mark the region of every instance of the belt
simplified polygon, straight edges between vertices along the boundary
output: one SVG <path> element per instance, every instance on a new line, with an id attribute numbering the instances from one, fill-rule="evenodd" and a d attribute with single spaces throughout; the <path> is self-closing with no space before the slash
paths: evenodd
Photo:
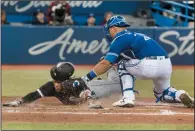
<path id="1" fill-rule="evenodd" d="M 169 58 L 168 56 L 151 56 L 149 57 L 145 57 L 145 59 L 150 60 L 163 60 Z"/>

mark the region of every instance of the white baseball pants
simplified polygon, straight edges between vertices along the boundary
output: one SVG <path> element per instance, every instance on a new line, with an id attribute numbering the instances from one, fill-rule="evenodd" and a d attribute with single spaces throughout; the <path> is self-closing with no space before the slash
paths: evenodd
<path id="1" fill-rule="evenodd" d="M 162 95 L 163 91 L 170 87 L 170 81 L 172 70 L 172 66 L 171 62 L 169 58 L 165 59 L 164 57 L 160 57 L 160 56 L 156 58 L 158 59 L 147 59 L 145 58 L 141 60 L 136 59 L 132 59 L 128 61 L 124 61 L 119 64 L 119 69 L 118 71 L 121 78 L 123 91 L 123 96 L 132 100 L 135 100 L 135 96 L 133 92 L 134 84 L 134 80 L 137 79 L 152 80 L 153 82 L 154 87 L 154 91 L 158 93 L 156 94 Z"/>

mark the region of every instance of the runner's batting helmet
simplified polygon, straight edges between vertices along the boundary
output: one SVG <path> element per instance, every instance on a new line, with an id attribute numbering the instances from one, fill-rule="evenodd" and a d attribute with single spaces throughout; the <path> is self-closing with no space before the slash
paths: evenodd
<path id="1" fill-rule="evenodd" d="M 73 74 L 75 69 L 74 70 L 74 65 L 72 63 L 68 62 L 59 62 L 59 63 L 51 68 L 50 73 L 51 76 L 54 80 L 61 81 L 61 82 L 70 78 Z"/>

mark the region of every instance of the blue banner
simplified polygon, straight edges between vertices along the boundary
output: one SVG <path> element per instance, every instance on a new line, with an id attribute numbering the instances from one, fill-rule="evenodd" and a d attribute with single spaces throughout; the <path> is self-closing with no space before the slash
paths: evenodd
<path id="1" fill-rule="evenodd" d="M 174 65 L 193 65 L 194 63 L 194 30 L 192 27 L 191 29 L 185 28 L 164 28 L 162 29 L 156 29 L 154 33 L 154 39 L 164 47 L 169 54 Z"/>
<path id="2" fill-rule="evenodd" d="M 37 26 L 11 26 L 7 25 L 2 27 L 2 64 L 55 64 L 60 61 L 69 61 L 75 64 L 94 64 L 98 61 L 100 57 L 106 53 L 109 49 L 109 44 L 104 37 L 102 27 L 71 27 Z M 194 30 L 189 28 L 185 28 L 181 29 L 177 28 L 168 28 L 170 29 L 162 28 L 129 28 L 130 31 L 143 33 L 149 36 L 154 39 L 165 48 L 168 52 L 171 58 L 174 65 L 194 65 Z"/>
<path id="3" fill-rule="evenodd" d="M 149 6 L 150 2 L 138 1 L 67 1 L 71 7 L 71 11 L 73 15 L 76 14 L 86 14 L 93 13 L 98 15 L 102 15 L 106 12 L 108 11 L 112 11 L 113 13 L 122 14 L 132 14 L 136 12 L 138 8 L 149 8 Z M 38 9 L 40 9 L 46 12 L 48 7 L 52 1 L 1 1 L 1 7 L 9 14 L 20 14 L 18 15 L 25 14 L 31 14 Z"/>

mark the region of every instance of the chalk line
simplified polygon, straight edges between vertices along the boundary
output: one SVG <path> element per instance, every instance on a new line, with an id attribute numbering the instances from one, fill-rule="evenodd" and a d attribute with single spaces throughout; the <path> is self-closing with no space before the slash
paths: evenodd
<path id="1" fill-rule="evenodd" d="M 183 115 L 194 116 L 194 113 L 188 113 L 180 112 L 176 112 L 169 110 L 161 110 L 158 112 L 148 113 L 150 112 L 142 112 L 138 113 L 134 112 L 117 112 L 119 113 L 111 112 L 61 112 L 63 111 L 59 112 L 44 112 L 32 111 L 26 112 L 19 110 L 9 109 L 11 110 L 8 110 L 4 111 L 4 112 L 12 114 L 22 113 L 23 114 L 39 114 L 52 115 L 56 114 L 69 115 L 132 115 L 130 116 L 134 115 L 149 116 L 159 116 L 176 115 Z"/>

